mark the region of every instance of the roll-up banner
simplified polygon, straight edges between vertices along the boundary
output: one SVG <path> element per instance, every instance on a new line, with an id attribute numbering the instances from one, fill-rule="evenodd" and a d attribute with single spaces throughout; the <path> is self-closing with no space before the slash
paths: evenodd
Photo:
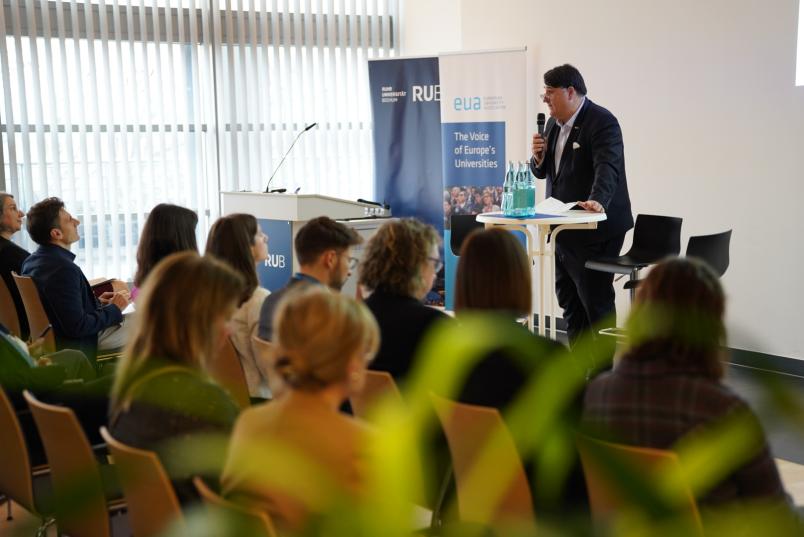
<path id="1" fill-rule="evenodd" d="M 523 49 L 439 55 L 439 77 L 441 88 L 441 141 L 443 160 L 443 205 L 445 228 L 445 269 L 446 309 L 453 309 L 454 282 L 458 252 L 451 252 L 449 223 L 451 215 L 476 214 L 500 210 L 506 161 L 527 159 L 526 104 L 526 55 Z"/>
<path id="2" fill-rule="evenodd" d="M 377 200 L 389 204 L 395 217 L 415 217 L 432 225 L 441 233 L 444 226 L 444 211 L 441 194 L 443 189 L 438 57 L 421 57 L 378 60 L 370 60 L 368 64 L 373 117 L 373 139 L 375 162 L 375 196 Z M 427 298 L 428 303 L 443 304 L 443 278 Z"/>

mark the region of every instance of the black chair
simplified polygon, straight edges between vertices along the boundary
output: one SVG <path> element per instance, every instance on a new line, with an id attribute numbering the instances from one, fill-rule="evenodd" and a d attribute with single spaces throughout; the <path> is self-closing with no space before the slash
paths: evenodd
<path id="1" fill-rule="evenodd" d="M 600 258 L 587 261 L 584 266 L 588 269 L 617 274 L 630 275 L 630 282 L 638 280 L 640 270 L 666 257 L 678 255 L 680 251 L 680 238 L 682 222 L 682 218 L 663 216 L 638 214 L 634 228 L 632 245 L 627 253 L 618 257 Z M 629 287 L 632 301 L 636 292 L 633 285 Z"/>
<path id="2" fill-rule="evenodd" d="M 483 228 L 484 224 L 476 221 L 476 215 L 450 215 L 450 222 L 451 233 L 450 240 L 450 247 L 454 256 L 459 256 L 462 245 L 467 236 L 474 230 Z"/>
<path id="3" fill-rule="evenodd" d="M 688 243 L 686 251 L 686 257 L 694 257 L 703 260 L 715 271 L 718 276 L 722 276 L 726 271 L 729 265 L 729 252 L 732 229 L 724 232 L 716 234 L 696 236 L 690 237 Z"/>
<path id="4" fill-rule="evenodd" d="M 723 275 L 728 267 L 729 263 L 729 249 L 732 230 L 716 234 L 695 236 L 689 238 L 685 256 L 699 259 L 708 264 L 715 272 L 719 277 Z M 624 288 L 629 289 L 634 289 L 639 286 L 642 280 L 631 280 L 625 284 Z"/>

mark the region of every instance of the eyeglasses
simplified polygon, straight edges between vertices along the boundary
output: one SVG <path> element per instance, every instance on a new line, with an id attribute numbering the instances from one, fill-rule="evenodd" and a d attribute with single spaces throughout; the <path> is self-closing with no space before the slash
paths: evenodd
<path id="1" fill-rule="evenodd" d="M 348 263 L 349 269 L 350 270 L 355 270 L 357 267 L 359 263 L 359 259 L 355 257 L 349 257 Z"/>
<path id="2" fill-rule="evenodd" d="M 553 95 L 557 92 L 561 90 L 566 90 L 569 88 L 561 88 L 545 87 L 545 92 L 541 94 L 540 93 L 540 98 L 543 102 L 546 98 L 552 98 Z"/>
<path id="3" fill-rule="evenodd" d="M 433 262 L 435 272 L 439 272 L 443 266 L 444 266 L 442 261 L 439 258 L 429 257 L 427 259 Z"/>

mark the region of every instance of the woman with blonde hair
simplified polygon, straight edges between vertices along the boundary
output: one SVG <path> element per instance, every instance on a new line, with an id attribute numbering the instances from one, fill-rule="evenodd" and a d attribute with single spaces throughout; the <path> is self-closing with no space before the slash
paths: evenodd
<path id="1" fill-rule="evenodd" d="M 222 480 L 223 491 L 231 499 L 258 506 L 266 511 L 280 527 L 292 531 L 302 530 L 312 514 L 324 514 L 337 503 L 360 497 L 365 484 L 366 449 L 370 440 L 370 431 L 361 421 L 339 412 L 339 407 L 352 392 L 362 389 L 367 363 L 372 359 L 378 347 L 379 335 L 376 323 L 364 305 L 319 285 L 304 285 L 289 292 L 279 305 L 274 321 L 277 350 L 276 368 L 289 388 L 280 399 L 245 410 L 236 423 Z"/>
<path id="2" fill-rule="evenodd" d="M 256 264 L 266 260 L 268 256 L 268 238 L 259 226 L 255 216 L 248 214 L 233 214 L 219 218 L 211 227 L 206 246 L 206 255 L 214 257 L 226 263 L 241 274 L 247 285 L 240 299 L 240 304 L 230 320 L 231 333 L 230 338 L 242 365 L 251 398 L 270 398 L 269 379 L 270 365 L 262 360 L 260 350 L 255 347 L 252 337 L 257 335 L 261 311 L 264 301 L 271 294 L 267 289 L 260 287 L 256 268 Z"/>
<path id="3" fill-rule="evenodd" d="M 197 253 L 183 252 L 166 257 L 148 276 L 138 301 L 134 328 L 117 370 L 111 396 L 109 427 L 114 438 L 135 447 L 156 451 L 170 476 L 183 503 L 192 501 L 197 497 L 189 479 L 195 474 L 218 474 L 223 461 L 223 452 L 188 453 L 184 450 L 190 441 L 203 437 L 228 434 L 238 414 L 238 407 L 225 390 L 206 377 L 205 366 L 218 351 L 222 338 L 228 334 L 227 323 L 244 289 L 243 279 L 230 268 L 217 260 L 200 257 Z M 196 472 L 186 464 L 195 454 L 212 463 Z"/>
<path id="4" fill-rule="evenodd" d="M 388 372 L 398 381 L 402 381 L 413 367 L 413 360 L 420 341 L 433 323 L 448 317 L 437 309 L 426 306 L 423 302 L 443 264 L 439 255 L 439 238 L 434 227 L 414 219 L 402 219 L 383 224 L 367 243 L 359 269 L 359 283 L 369 291 L 371 295 L 364 301 L 378 322 L 382 339 L 381 346 L 371 368 Z"/>

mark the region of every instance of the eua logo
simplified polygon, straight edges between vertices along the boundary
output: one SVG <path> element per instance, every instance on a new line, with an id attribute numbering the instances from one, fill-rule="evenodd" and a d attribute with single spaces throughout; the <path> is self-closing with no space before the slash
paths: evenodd
<path id="1" fill-rule="evenodd" d="M 266 267 L 277 268 L 285 268 L 286 264 L 286 259 L 284 255 L 280 254 L 269 254 L 267 259 L 264 261 Z"/>
<path id="2" fill-rule="evenodd" d="M 455 97 L 453 102 L 453 106 L 455 111 L 464 111 L 481 110 L 481 99 L 477 96 L 472 97 Z"/>
<path id="3" fill-rule="evenodd" d="M 425 102 L 440 101 L 440 85 L 427 85 L 423 86 L 419 85 L 414 85 L 411 87 L 412 101 L 415 102 Z"/>

